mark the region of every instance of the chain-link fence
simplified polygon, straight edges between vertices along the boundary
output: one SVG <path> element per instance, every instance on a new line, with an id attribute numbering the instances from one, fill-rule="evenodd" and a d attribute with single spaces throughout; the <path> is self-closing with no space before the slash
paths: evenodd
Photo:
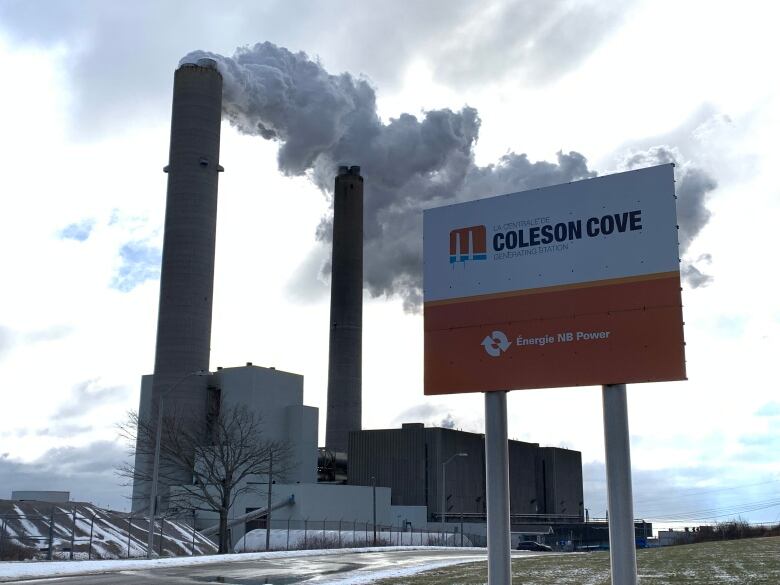
<path id="1" fill-rule="evenodd" d="M 235 551 L 288 550 L 344 548 L 383 546 L 451 546 L 461 547 L 486 546 L 486 539 L 484 535 L 465 532 L 459 523 L 448 524 L 443 528 L 416 528 L 409 523 L 389 524 L 375 524 L 351 520 L 273 519 L 267 531 L 264 518 L 246 525 L 247 530 L 234 544 Z"/>
<path id="2" fill-rule="evenodd" d="M 69 510 L 62 506 L 53 506 L 49 512 L 43 513 L 18 509 L 0 514 L 0 560 L 46 559 L 51 560 L 142 558 L 147 556 L 147 544 L 149 525 L 149 518 L 83 507 L 75 507 Z M 177 556 L 207 554 L 217 551 L 212 542 L 195 531 L 191 522 L 170 518 L 159 518 L 154 524 L 154 555 L 159 556 Z"/>
<path id="3" fill-rule="evenodd" d="M 68 560 L 142 558 L 147 557 L 149 517 L 109 511 L 86 505 L 53 505 L 49 507 L 37 505 L 33 507 L 14 506 L 0 512 L 0 560 Z M 273 519 L 267 532 L 265 517 L 245 524 L 246 532 L 233 529 L 233 533 L 241 536 L 231 540 L 231 548 L 238 552 L 252 551 L 351 548 L 382 546 L 454 546 L 459 547 L 486 546 L 485 535 L 464 532 L 462 523 L 450 522 L 443 529 L 435 524 L 431 527 L 414 527 L 411 523 L 379 524 L 351 520 Z M 193 518 L 186 515 L 175 518 L 160 518 L 154 523 L 153 556 L 180 556 L 210 554 L 217 552 L 214 543 L 193 528 Z"/>

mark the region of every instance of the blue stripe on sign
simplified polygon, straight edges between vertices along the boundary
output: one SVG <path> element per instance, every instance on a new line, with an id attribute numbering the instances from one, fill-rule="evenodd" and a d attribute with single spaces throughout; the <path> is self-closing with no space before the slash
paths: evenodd
<path id="1" fill-rule="evenodd" d="M 478 255 L 474 255 L 474 260 L 485 260 L 487 259 L 487 255 L 485 254 L 476 254 Z"/>
<path id="2" fill-rule="evenodd" d="M 461 262 L 469 260 L 469 256 L 467 255 L 463 255 L 459 257 Z"/>
<path id="3" fill-rule="evenodd" d="M 457 260 L 457 256 L 450 255 L 450 263 L 455 263 Z"/>

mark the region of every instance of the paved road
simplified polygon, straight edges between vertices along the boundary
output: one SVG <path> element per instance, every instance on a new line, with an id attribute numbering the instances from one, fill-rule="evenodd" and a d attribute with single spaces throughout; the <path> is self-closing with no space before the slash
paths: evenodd
<path id="1" fill-rule="evenodd" d="M 486 560 L 486 553 L 476 551 L 453 551 L 420 550 L 416 551 L 397 551 L 297 557 L 244 561 L 220 562 L 214 564 L 126 571 L 105 574 L 26 580 L 15 583 L 45 583 L 49 585 L 79 584 L 92 585 L 182 585 L 225 584 L 242 585 L 316 583 L 348 576 L 352 572 L 370 572 L 387 569 L 394 569 L 451 559 Z M 520 553 L 520 555 L 533 556 L 533 553 Z"/>

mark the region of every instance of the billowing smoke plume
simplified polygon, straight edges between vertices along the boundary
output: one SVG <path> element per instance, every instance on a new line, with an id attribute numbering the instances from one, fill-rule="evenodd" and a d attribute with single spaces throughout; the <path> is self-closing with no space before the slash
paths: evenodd
<path id="1" fill-rule="evenodd" d="M 716 180 L 704 170 L 684 158 L 676 148 L 664 146 L 656 146 L 642 152 L 634 152 L 626 156 L 621 166 L 626 170 L 667 163 L 675 163 L 675 173 L 679 230 L 678 235 L 681 255 L 685 255 L 693 241 L 712 216 L 705 204 L 706 196 L 718 186 Z M 703 273 L 695 264 L 704 262 L 708 264 L 711 260 L 710 254 L 704 254 L 694 262 L 684 260 L 681 269 L 681 277 L 693 288 L 707 285 L 712 281 L 712 277 Z"/>
<path id="2" fill-rule="evenodd" d="M 267 42 L 238 49 L 232 58 L 200 51 L 187 55 L 181 62 L 194 62 L 206 56 L 216 60 L 224 79 L 223 107 L 225 115 L 239 131 L 279 141 L 278 166 L 287 175 L 308 175 L 324 192 L 330 193 L 338 163 L 360 164 L 365 180 L 365 285 L 372 295 L 402 296 L 406 310 L 418 310 L 422 294 L 422 209 L 430 206 L 567 182 L 595 176 L 584 156 L 576 152 L 558 153 L 557 163 L 529 161 L 525 154 L 506 153 L 496 164 L 480 167 L 474 163 L 474 150 L 481 122 L 475 108 L 430 110 L 419 117 L 405 113 L 384 123 L 377 114 L 375 91 L 367 81 L 347 74 L 333 75 L 302 52 L 295 53 Z M 704 212 L 702 198 L 695 194 L 687 217 L 698 223 Z M 325 218 L 317 231 L 319 239 L 329 241 L 331 233 L 331 218 Z M 686 224 L 685 228 L 692 238 L 701 226 Z"/>

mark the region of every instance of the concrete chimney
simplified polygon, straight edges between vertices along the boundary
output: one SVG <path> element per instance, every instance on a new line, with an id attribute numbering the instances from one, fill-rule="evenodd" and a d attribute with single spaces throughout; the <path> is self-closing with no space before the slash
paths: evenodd
<path id="1" fill-rule="evenodd" d="M 222 78 L 213 59 L 202 59 L 196 64 L 184 64 L 175 72 L 174 79 L 169 162 L 164 171 L 168 174 L 156 349 L 151 398 L 142 396 L 139 414 L 142 420 L 155 424 L 160 395 L 165 392 L 165 413 L 192 418 L 198 424 L 205 420 L 207 412 L 207 377 L 186 375 L 209 368 L 217 209 L 218 174 L 222 169 L 219 163 L 220 133 L 222 102 Z M 151 457 L 136 457 L 136 466 L 143 472 L 151 472 Z M 143 505 L 143 493 L 149 488 L 136 485 L 134 489 L 134 509 L 136 499 Z M 182 469 L 183 483 L 191 482 L 191 474 Z M 164 486 L 160 485 L 161 497 L 165 494 Z"/>
<path id="2" fill-rule="evenodd" d="M 222 95 L 222 78 L 212 60 L 203 59 L 197 64 L 184 64 L 175 72 L 173 97 L 167 195 L 154 375 L 153 401 L 156 406 L 158 396 L 189 373 L 209 368 L 216 230 L 219 160 Z M 173 393 L 166 396 L 166 404 L 177 408 L 182 415 L 206 416 L 206 378 L 193 376 L 177 386 Z"/>
<path id="3" fill-rule="evenodd" d="M 336 452 L 346 452 L 349 432 L 362 429 L 362 309 L 363 287 L 363 180 L 358 166 L 341 166 L 335 179 L 331 285 L 330 342 L 328 381 L 326 434 L 326 448 Z"/>

